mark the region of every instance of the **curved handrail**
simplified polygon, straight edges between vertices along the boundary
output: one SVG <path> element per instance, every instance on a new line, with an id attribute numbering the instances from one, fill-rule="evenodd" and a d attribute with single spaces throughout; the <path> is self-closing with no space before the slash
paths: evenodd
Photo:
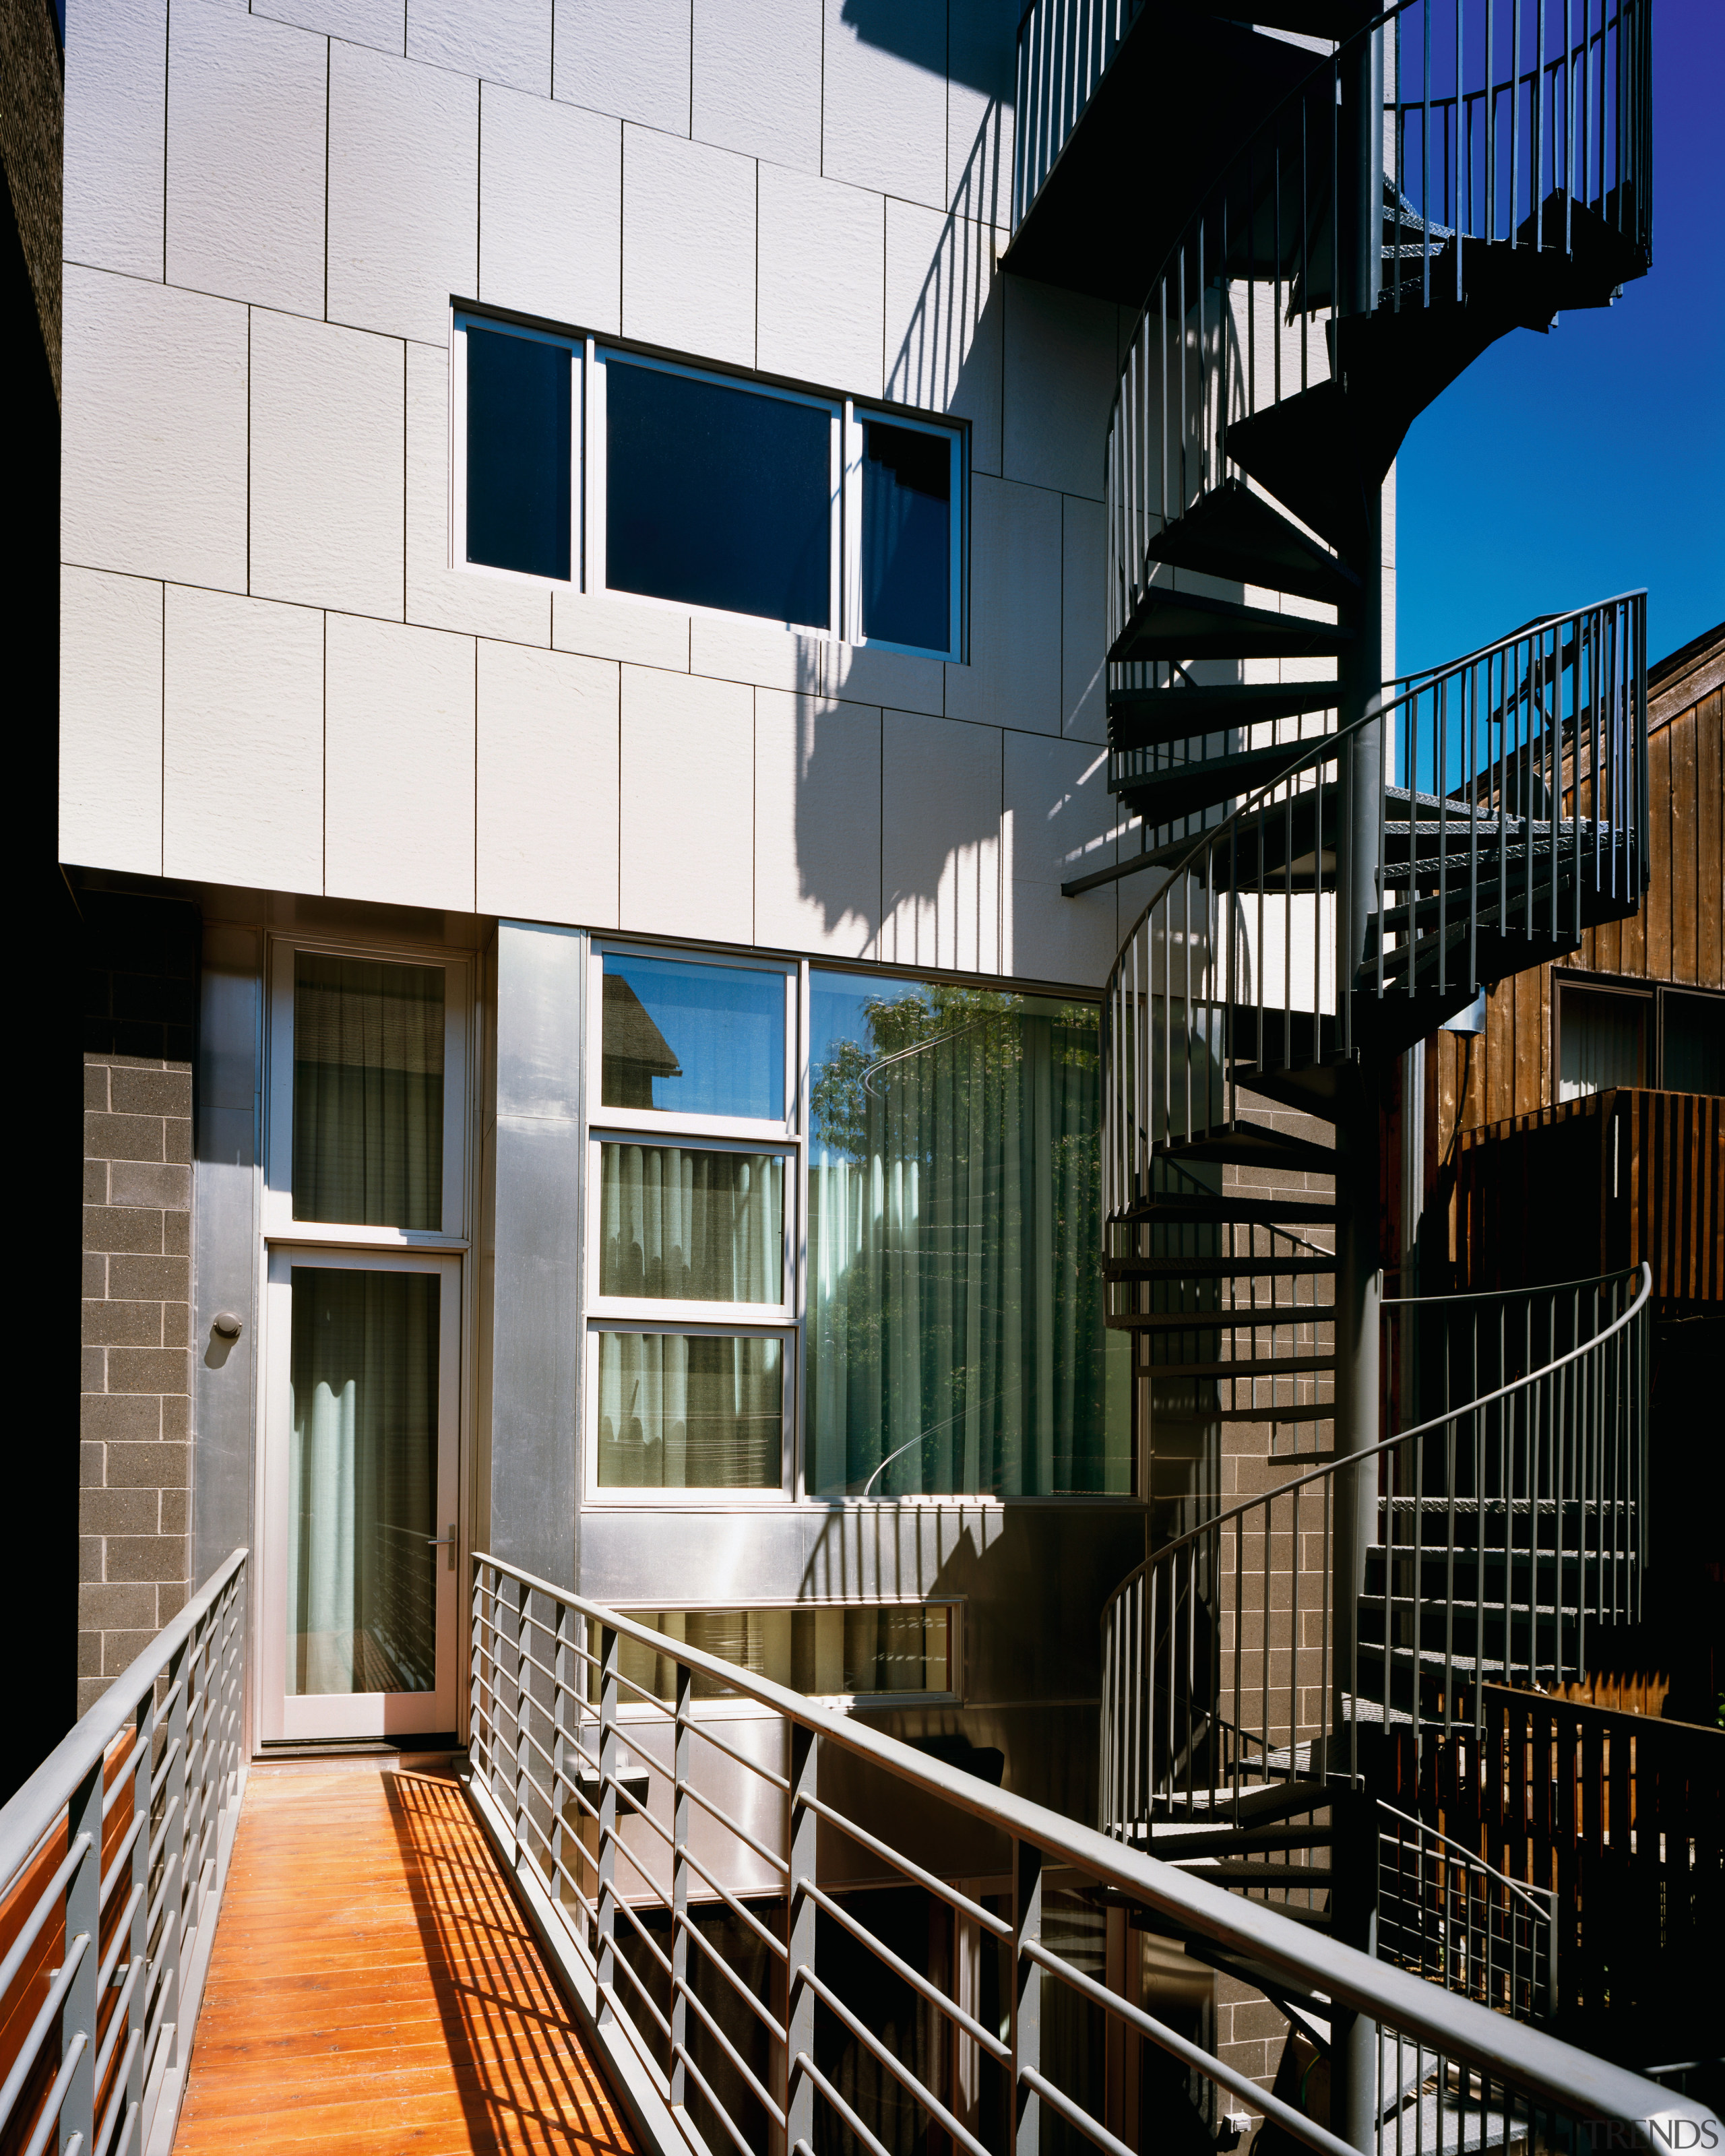
<path id="1" fill-rule="evenodd" d="M 1137 1580 L 1178 1552 L 1250 1512 L 1273 1502 L 1296 1489 L 1353 1469 L 1548 1378 L 1584 1355 L 1594 1353 L 1639 1317 L 1652 1300 L 1651 1266 L 1644 1260 L 1639 1267 L 1578 1285 L 1606 1287 L 1635 1276 L 1640 1285 L 1634 1302 L 1604 1330 L 1549 1363 L 1472 1400 L 1456 1404 L 1419 1424 L 1281 1482 L 1213 1517 L 1163 1545 L 1121 1579 L 1103 1606 L 1103 1623 L 1113 1604 Z M 1440 1306 L 1448 1297 L 1404 1298 Z"/>
<path id="2" fill-rule="evenodd" d="M 1120 633 L 1147 581 L 1144 551 L 1156 533 L 1222 483 L 1241 453 L 1230 444 L 1230 429 L 1341 373 L 1334 327 L 1386 304 L 1395 312 L 1462 295 L 1463 244 L 1568 252 L 1574 244 L 1577 208 L 1595 228 L 1620 233 L 1645 264 L 1651 236 L 1650 0 L 1602 0 L 1597 27 L 1590 4 L 1579 28 L 1538 0 L 1455 0 L 1453 34 L 1437 0 L 1394 0 L 1315 63 L 1215 171 L 1152 280 L 1127 344 L 1107 428 L 1109 638 Z M 1322 491 L 1286 505 L 1344 553 L 1365 537 L 1355 506 Z M 1383 201 L 1341 204 L 1349 185 L 1379 193 Z M 1396 445 L 1388 434 L 1367 461 L 1387 464 Z M 1404 54 L 1404 19 L 1426 9 Z M 1377 121 L 1387 121 L 1388 154 L 1373 146 Z"/>

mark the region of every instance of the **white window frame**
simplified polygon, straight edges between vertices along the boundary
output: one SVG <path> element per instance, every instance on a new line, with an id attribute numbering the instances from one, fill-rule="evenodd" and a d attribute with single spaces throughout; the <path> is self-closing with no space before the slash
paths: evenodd
<path id="1" fill-rule="evenodd" d="M 462 571 L 516 584 L 554 590 L 585 589 L 583 552 L 583 531 L 589 522 L 583 514 L 585 385 L 588 370 L 584 362 L 592 341 L 532 328 L 457 308 L 451 314 L 449 394 L 449 566 Z M 471 327 L 567 349 L 571 354 L 571 576 L 566 580 L 473 561 L 466 556 L 468 362 L 467 331 Z"/>
<path id="2" fill-rule="evenodd" d="M 469 1237 L 466 1204 L 470 1115 L 467 1085 L 472 981 L 467 963 L 443 952 L 403 946 L 360 946 L 311 936 L 272 937 L 269 957 L 269 1033 L 263 1223 L 265 1239 L 387 1250 L 464 1250 Z M 444 974 L 443 1224 L 439 1230 L 410 1230 L 379 1224 L 300 1220 L 294 1216 L 292 1196 L 295 958 L 300 951 L 388 963 L 439 968 Z"/>
<path id="3" fill-rule="evenodd" d="M 617 1128 L 595 1123 L 589 1126 L 587 1234 L 592 1270 L 587 1308 L 593 1317 L 657 1323 L 669 1310 L 698 1322 L 727 1327 L 737 1312 L 745 1312 L 752 1322 L 788 1323 L 793 1322 L 797 1220 L 800 1199 L 798 1147 L 783 1137 L 773 1142 L 705 1136 L 691 1141 L 681 1132 L 654 1134 L 635 1127 Z M 598 1286 L 602 1228 L 601 1152 L 605 1144 L 670 1147 L 686 1152 L 726 1152 L 776 1158 L 781 1163 L 781 1247 L 780 1293 L 775 1300 L 758 1302 L 713 1302 L 670 1297 L 629 1297 L 603 1295 Z"/>
<path id="4" fill-rule="evenodd" d="M 614 339 L 531 326 L 467 307 L 451 309 L 449 425 L 449 566 L 457 571 L 684 614 L 739 623 L 942 662 L 963 664 L 966 649 L 965 575 L 969 531 L 967 428 L 957 422 L 635 350 Z M 612 588 L 606 575 L 606 369 L 612 360 L 824 410 L 830 418 L 830 515 L 829 621 L 824 627 Z M 474 327 L 562 346 L 571 352 L 571 575 L 568 581 L 470 562 L 465 557 L 467 487 L 467 331 Z M 947 439 L 951 459 L 949 644 L 942 650 L 867 636 L 862 601 L 863 426 L 870 419 Z"/>
<path id="5" fill-rule="evenodd" d="M 682 1508 L 704 1511 L 786 1504 L 800 1496 L 801 1294 L 806 1147 L 803 1135 L 803 1050 L 806 963 L 595 936 L 588 950 L 587 1031 L 588 1183 L 585 1227 L 588 1265 L 583 1502 L 593 1505 Z M 600 1225 L 599 1147 L 607 1142 L 636 1142 L 691 1149 L 771 1152 L 783 1161 L 783 1293 L 777 1305 L 603 1296 L 598 1292 Z M 781 1342 L 783 1385 L 781 1476 L 778 1486 L 727 1489 L 601 1486 L 598 1481 L 598 1336 L 605 1332 L 777 1339 Z M 603 1103 L 603 978 L 607 954 L 761 973 L 783 981 L 783 1117 L 777 1120 L 615 1107 Z"/>

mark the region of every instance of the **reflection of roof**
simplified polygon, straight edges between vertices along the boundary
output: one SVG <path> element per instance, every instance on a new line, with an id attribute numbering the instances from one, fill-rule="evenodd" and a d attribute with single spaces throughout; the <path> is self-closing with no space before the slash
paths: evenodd
<path id="1" fill-rule="evenodd" d="M 608 973 L 603 977 L 603 1056 L 638 1064 L 655 1075 L 676 1076 L 682 1074 L 675 1055 L 625 978 Z"/>

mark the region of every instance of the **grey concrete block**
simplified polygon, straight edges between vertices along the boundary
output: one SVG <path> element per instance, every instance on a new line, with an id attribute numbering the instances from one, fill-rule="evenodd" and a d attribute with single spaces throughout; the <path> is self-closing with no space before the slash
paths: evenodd
<path id="1" fill-rule="evenodd" d="M 84 1342 L 89 1347 L 159 1347 L 162 1343 L 162 1306 L 160 1303 L 86 1300 L 82 1306 L 82 1333 Z"/>
<path id="2" fill-rule="evenodd" d="M 183 1349 L 117 1348 L 107 1351 L 107 1390 L 110 1393 L 187 1394 L 190 1386 L 190 1358 Z"/>
<path id="3" fill-rule="evenodd" d="M 142 1116 L 86 1111 L 85 1120 L 85 1150 L 86 1158 L 113 1160 L 159 1161 L 162 1159 L 162 1120 L 159 1116 Z"/>
<path id="4" fill-rule="evenodd" d="M 162 1215 L 148 1209 L 85 1205 L 83 1216 L 83 1242 L 85 1250 L 137 1255 L 160 1254 L 164 1247 Z"/>
<path id="5" fill-rule="evenodd" d="M 187 1487 L 189 1483 L 189 1450 L 182 1444 L 124 1443 L 108 1447 L 107 1486 L 110 1489 L 143 1487 L 159 1489 Z"/>
<path id="6" fill-rule="evenodd" d="M 135 1206 L 183 1209 L 191 1204 L 191 1171 L 188 1165 L 116 1162 L 107 1166 L 107 1202 L 113 1206 Z"/>
<path id="7" fill-rule="evenodd" d="M 190 1265 L 185 1255 L 149 1256 L 117 1254 L 106 1261 L 108 1270 L 107 1294 L 115 1298 L 148 1301 L 188 1301 L 190 1293 Z"/>
<path id="8" fill-rule="evenodd" d="M 189 1070 L 173 1068 L 147 1070 L 121 1068 L 114 1070 L 110 1080 L 110 1098 L 107 1104 L 115 1112 L 187 1118 L 192 1113 L 192 1077 Z"/>

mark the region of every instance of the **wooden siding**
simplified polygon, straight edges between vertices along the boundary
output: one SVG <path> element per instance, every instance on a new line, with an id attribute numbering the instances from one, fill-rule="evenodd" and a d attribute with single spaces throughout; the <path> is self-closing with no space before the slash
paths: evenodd
<path id="1" fill-rule="evenodd" d="M 1664 1316 L 1725 1312 L 1725 1098 L 1635 1089 L 1612 1089 L 1461 1134 L 1449 1196 L 1449 1260 L 1455 1290 L 1486 1291 L 1651 1265 L 1656 1310 Z"/>
<path id="2" fill-rule="evenodd" d="M 1649 701 L 1650 886 L 1636 916 L 1584 931 L 1581 949 L 1557 965 L 1568 972 L 1637 983 L 1725 990 L 1725 627 L 1656 673 Z M 1440 1032 L 1427 1046 L 1432 1135 L 1438 1158 L 1448 1158 L 1455 1133 L 1538 1112 L 1555 1100 L 1552 965 L 1512 976 L 1487 994 L 1486 1032 L 1477 1038 Z"/>

